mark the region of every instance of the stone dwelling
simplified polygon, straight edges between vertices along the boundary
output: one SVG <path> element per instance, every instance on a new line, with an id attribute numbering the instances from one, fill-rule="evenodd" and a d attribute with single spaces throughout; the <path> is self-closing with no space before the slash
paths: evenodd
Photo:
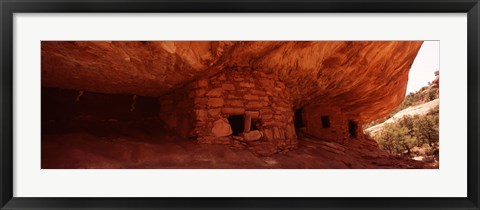
<path id="1" fill-rule="evenodd" d="M 170 114 L 164 117 L 166 122 L 170 122 L 170 128 L 176 130 L 182 135 L 196 137 L 199 143 L 214 144 L 242 144 L 250 148 L 255 152 L 261 154 L 271 154 L 295 148 L 297 142 L 294 125 L 294 113 L 289 91 L 283 82 L 274 79 L 274 75 L 269 75 L 260 71 L 240 70 L 234 70 L 227 73 L 222 73 L 206 79 L 201 79 L 190 84 L 179 91 L 160 99 L 161 109 L 166 110 L 171 109 Z M 177 97 L 183 93 L 184 97 Z"/>
<path id="2" fill-rule="evenodd" d="M 352 139 L 363 138 L 362 126 L 358 124 L 357 117 L 345 115 L 338 106 L 330 104 L 319 104 L 307 105 L 296 111 L 291 96 L 290 89 L 274 75 L 248 69 L 240 70 L 236 69 L 207 78 L 195 81 L 168 95 L 160 98 L 160 110 L 168 110 L 166 115 L 160 115 L 168 125 L 170 129 L 185 137 L 192 137 L 197 139 L 198 143 L 234 145 L 247 148 L 260 155 L 269 155 L 294 149 L 297 144 L 296 129 L 321 139 L 343 142 Z"/>

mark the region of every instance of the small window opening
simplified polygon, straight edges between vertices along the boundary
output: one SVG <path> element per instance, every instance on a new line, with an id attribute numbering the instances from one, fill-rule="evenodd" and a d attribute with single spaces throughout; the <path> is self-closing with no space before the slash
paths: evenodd
<path id="1" fill-rule="evenodd" d="M 303 108 L 296 110 L 295 115 L 294 125 L 296 129 L 298 129 L 304 127 L 304 125 L 302 117 Z"/>
<path id="2" fill-rule="evenodd" d="M 243 115 L 232 115 L 228 117 L 228 121 L 232 129 L 232 135 L 237 136 L 244 132 L 245 120 Z"/>
<path id="3" fill-rule="evenodd" d="M 321 116 L 321 119 L 323 128 L 330 128 L 330 121 L 329 116 Z"/>
<path id="4" fill-rule="evenodd" d="M 357 123 L 351 120 L 348 121 L 349 132 L 349 136 L 352 138 L 356 138 L 357 136 Z"/>

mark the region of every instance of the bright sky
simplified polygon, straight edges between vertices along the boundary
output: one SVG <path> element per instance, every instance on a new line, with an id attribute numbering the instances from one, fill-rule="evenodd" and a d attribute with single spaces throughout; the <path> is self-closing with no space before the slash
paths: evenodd
<path id="1" fill-rule="evenodd" d="M 424 42 L 419 51 L 410 70 L 408 84 L 406 93 L 407 95 L 411 92 L 414 92 L 418 90 L 422 87 L 428 85 L 428 81 L 429 82 L 433 81 L 435 77 L 434 72 L 441 69 L 439 69 L 439 41 L 424 41 Z"/>

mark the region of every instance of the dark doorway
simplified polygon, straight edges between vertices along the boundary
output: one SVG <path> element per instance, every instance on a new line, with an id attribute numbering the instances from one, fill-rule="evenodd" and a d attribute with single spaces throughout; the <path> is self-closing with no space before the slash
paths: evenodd
<path id="1" fill-rule="evenodd" d="M 322 126 L 324 128 L 330 128 L 330 121 L 329 116 L 321 116 Z"/>
<path id="2" fill-rule="evenodd" d="M 301 108 L 295 111 L 295 116 L 294 125 L 296 129 L 298 129 L 304 127 L 303 118 L 302 119 L 303 108 Z"/>
<path id="3" fill-rule="evenodd" d="M 237 136 L 241 133 L 243 133 L 245 124 L 245 120 L 243 115 L 231 115 L 233 116 L 229 116 L 228 119 L 230 125 L 232 129 L 232 135 Z"/>
<path id="4" fill-rule="evenodd" d="M 356 133 L 357 127 L 357 123 L 351 120 L 348 121 L 349 132 L 349 136 L 352 138 L 356 138 L 357 136 L 357 131 Z"/>

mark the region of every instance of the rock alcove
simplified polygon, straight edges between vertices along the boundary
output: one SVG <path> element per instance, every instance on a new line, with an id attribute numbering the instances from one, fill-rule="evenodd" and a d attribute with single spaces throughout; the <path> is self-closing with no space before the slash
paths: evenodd
<path id="1" fill-rule="evenodd" d="M 193 140 L 197 143 L 211 145 L 221 144 L 245 149 L 259 156 L 269 156 L 298 149 L 299 139 L 309 137 L 345 145 L 355 142 L 376 145 L 363 135 L 362 125 L 386 115 L 401 103 L 405 95 L 409 70 L 422 43 L 418 41 L 217 41 L 170 42 L 156 41 L 43 41 L 42 47 L 42 122 L 46 123 L 42 130 L 42 135 L 58 128 L 58 126 L 47 126 L 49 122 L 88 116 L 98 117 L 105 122 L 116 121 L 144 122 L 148 118 L 148 127 L 158 127 L 185 139 Z M 64 115 L 54 115 L 60 106 Z"/>

